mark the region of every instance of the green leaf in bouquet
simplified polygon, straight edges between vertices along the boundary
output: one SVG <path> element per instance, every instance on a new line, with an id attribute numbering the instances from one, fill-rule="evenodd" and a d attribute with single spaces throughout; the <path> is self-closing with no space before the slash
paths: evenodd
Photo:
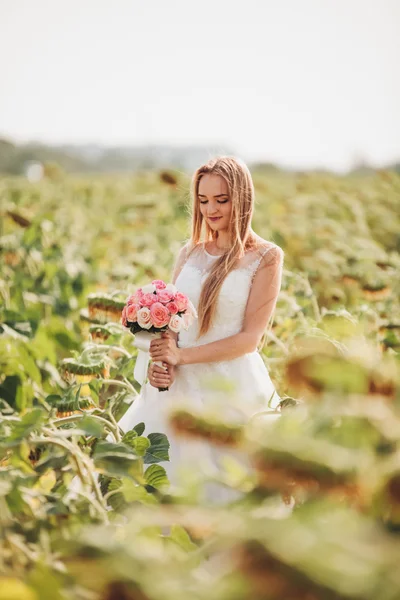
<path id="1" fill-rule="evenodd" d="M 169 452 L 170 444 L 166 435 L 162 433 L 151 433 L 147 436 L 150 441 L 150 445 L 145 454 L 143 460 L 145 464 L 150 464 L 157 463 L 163 461 L 169 461 Z"/>

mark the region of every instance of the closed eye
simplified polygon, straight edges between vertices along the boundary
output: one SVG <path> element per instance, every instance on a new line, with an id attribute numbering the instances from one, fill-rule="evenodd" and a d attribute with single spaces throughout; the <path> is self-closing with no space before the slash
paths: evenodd
<path id="1" fill-rule="evenodd" d="M 228 199 L 224 199 L 226 200 L 220 200 L 216 201 L 220 204 L 224 204 L 228 202 Z M 207 200 L 203 200 L 205 201 L 200 200 L 200 204 L 205 204 L 209 201 Z"/>

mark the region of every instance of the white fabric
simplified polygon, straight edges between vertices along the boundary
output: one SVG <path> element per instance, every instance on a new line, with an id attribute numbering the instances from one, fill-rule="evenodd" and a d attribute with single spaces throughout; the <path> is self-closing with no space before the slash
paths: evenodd
<path id="1" fill-rule="evenodd" d="M 171 483 L 179 485 L 185 464 L 192 470 L 199 467 L 211 470 L 218 467 L 218 458 L 228 451 L 220 449 L 209 443 L 176 436 L 168 424 L 168 411 L 180 398 L 192 405 L 194 409 L 221 404 L 229 412 L 228 402 L 231 407 L 238 401 L 242 414 L 246 419 L 261 411 L 270 411 L 279 404 L 280 398 L 275 389 L 265 365 L 259 353 L 255 351 L 232 360 L 177 366 L 176 379 L 168 391 L 160 392 L 148 383 L 143 386 L 140 395 L 129 408 L 119 423 L 124 432 L 132 429 L 138 422 L 144 422 L 146 427 L 144 435 L 154 432 L 163 432 L 168 436 L 170 443 L 170 461 L 160 463 L 166 470 Z M 197 340 L 198 327 L 197 322 L 187 331 L 179 333 L 178 345 L 183 348 L 206 344 L 231 336 L 241 331 L 247 302 L 252 282 L 263 255 L 281 250 L 276 245 L 272 244 L 244 255 L 238 266 L 226 277 L 220 292 L 214 324 L 208 332 Z M 209 271 L 217 257 L 208 253 L 203 246 L 199 244 L 189 256 L 176 280 L 177 289 L 187 295 L 197 309 L 202 285 Z M 209 489 L 211 499 L 231 499 L 236 495 L 212 485 Z M 222 378 L 232 390 L 217 390 L 207 389 L 207 385 Z M 239 453 L 230 451 L 229 454 L 239 457 Z"/>

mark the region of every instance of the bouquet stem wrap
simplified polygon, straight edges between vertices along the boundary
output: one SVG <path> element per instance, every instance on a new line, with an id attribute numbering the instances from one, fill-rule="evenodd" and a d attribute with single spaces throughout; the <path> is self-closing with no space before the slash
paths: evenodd
<path id="1" fill-rule="evenodd" d="M 151 340 L 157 338 L 161 338 L 162 332 L 157 332 L 153 333 L 143 330 L 136 333 L 134 343 L 139 350 L 134 370 L 134 376 L 136 380 L 142 386 L 147 377 L 147 374 L 150 357 L 149 351 Z M 164 368 L 161 361 L 154 361 L 154 363 L 162 368 Z M 165 391 L 170 388 L 157 388 L 161 391 Z"/>

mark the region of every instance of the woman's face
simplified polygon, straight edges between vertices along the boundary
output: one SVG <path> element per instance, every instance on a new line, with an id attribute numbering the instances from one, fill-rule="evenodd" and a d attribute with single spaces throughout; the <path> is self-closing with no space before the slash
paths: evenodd
<path id="1" fill-rule="evenodd" d="M 229 188 L 225 179 L 219 175 L 213 174 L 204 174 L 200 180 L 198 190 L 199 204 L 201 213 L 211 229 L 214 231 L 220 231 L 228 229 L 232 211 L 232 202 L 229 195 Z"/>

